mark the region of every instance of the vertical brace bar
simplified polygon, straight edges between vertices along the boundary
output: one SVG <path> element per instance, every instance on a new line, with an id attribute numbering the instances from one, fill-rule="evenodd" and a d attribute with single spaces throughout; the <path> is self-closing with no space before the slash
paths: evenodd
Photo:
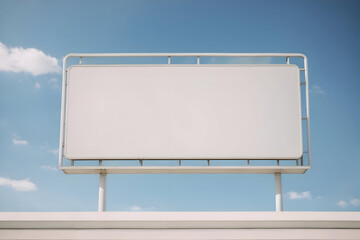
<path id="1" fill-rule="evenodd" d="M 200 64 L 200 58 L 201 57 L 197 56 L 197 64 Z"/>
<path id="2" fill-rule="evenodd" d="M 289 64 L 290 64 L 289 57 L 287 55 L 286 59 L 286 63 Z"/>
<path id="3" fill-rule="evenodd" d="M 275 173 L 275 198 L 276 212 L 284 211 L 283 210 L 282 193 L 281 173 Z"/>
<path id="4" fill-rule="evenodd" d="M 171 58 L 172 57 L 168 56 L 168 64 L 171 64 Z"/>
<path id="5" fill-rule="evenodd" d="M 62 168 L 63 164 L 64 143 L 64 139 L 65 111 L 65 107 L 66 85 L 67 78 L 66 75 L 67 74 L 66 67 L 66 61 L 68 57 L 67 55 L 63 60 L 63 64 L 62 75 L 63 73 L 62 80 L 62 87 L 61 106 L 60 128 L 59 145 L 59 155 L 58 164 L 60 169 Z"/>
<path id="6" fill-rule="evenodd" d="M 99 191 L 98 208 L 98 212 L 101 212 L 106 211 L 106 180 L 107 174 L 105 173 L 100 173 L 99 176 L 100 176 L 99 183 Z"/>
<path id="7" fill-rule="evenodd" d="M 210 166 L 210 160 L 207 160 L 208 166 Z"/>
<path id="8" fill-rule="evenodd" d="M 247 160 L 247 165 L 250 166 L 250 160 Z"/>
<path id="9" fill-rule="evenodd" d="M 80 57 L 79 63 L 81 66 L 82 62 L 82 57 Z"/>
<path id="10" fill-rule="evenodd" d="M 305 75 L 306 93 L 306 105 L 307 129 L 307 144 L 308 162 L 308 166 L 311 166 L 311 156 L 310 131 L 310 121 L 309 102 L 309 91 L 308 72 L 308 63 L 307 58 L 308 57 L 304 56 L 304 69 Z"/>
<path id="11" fill-rule="evenodd" d="M 179 166 L 181 166 L 181 160 L 179 160 Z"/>

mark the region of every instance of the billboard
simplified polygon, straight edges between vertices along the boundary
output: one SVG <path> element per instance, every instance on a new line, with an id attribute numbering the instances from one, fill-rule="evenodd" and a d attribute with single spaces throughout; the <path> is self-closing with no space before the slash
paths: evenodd
<path id="1" fill-rule="evenodd" d="M 236 159 L 299 159 L 303 152 L 302 139 L 299 67 L 290 64 L 216 65 L 205 64 L 201 65 L 167 65 L 73 65 L 67 71 L 64 154 L 67 159 Z"/>

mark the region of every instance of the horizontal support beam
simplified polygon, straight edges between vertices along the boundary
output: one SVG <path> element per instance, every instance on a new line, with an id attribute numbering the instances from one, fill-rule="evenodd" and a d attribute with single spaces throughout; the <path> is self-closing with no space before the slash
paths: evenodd
<path id="1" fill-rule="evenodd" d="M 307 166 L 126 166 L 122 167 L 114 166 L 72 166 L 68 167 L 61 167 L 60 169 L 64 171 L 64 173 L 69 174 L 98 174 L 102 173 L 113 174 L 273 174 L 277 173 L 292 174 L 304 174 L 311 167 Z"/>
<path id="2" fill-rule="evenodd" d="M 73 161 L 118 161 L 180 161 L 178 160 L 185 161 L 225 161 L 223 160 L 230 161 L 275 161 L 296 161 L 300 159 L 208 159 L 210 158 L 202 159 L 168 159 L 170 158 L 164 159 L 154 159 L 148 158 L 146 159 L 100 159 L 68 159 L 66 160 Z"/>

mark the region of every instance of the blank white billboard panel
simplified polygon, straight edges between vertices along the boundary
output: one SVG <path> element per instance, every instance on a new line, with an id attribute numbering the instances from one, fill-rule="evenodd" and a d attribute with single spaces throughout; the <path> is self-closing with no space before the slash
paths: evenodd
<path id="1" fill-rule="evenodd" d="M 299 68 L 294 65 L 257 65 L 105 65 L 80 65 L 69 67 L 67 75 L 67 86 L 65 128 L 65 156 L 69 159 L 299 159 L 302 155 L 301 106 L 299 74 Z"/>

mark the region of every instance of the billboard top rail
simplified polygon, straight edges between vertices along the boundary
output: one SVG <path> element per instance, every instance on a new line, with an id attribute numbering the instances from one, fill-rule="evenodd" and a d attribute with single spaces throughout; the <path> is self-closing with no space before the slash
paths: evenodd
<path id="1" fill-rule="evenodd" d="M 70 53 L 63 58 L 64 63 L 68 58 L 75 57 L 298 57 L 303 58 L 307 63 L 307 56 L 301 53 Z"/>

